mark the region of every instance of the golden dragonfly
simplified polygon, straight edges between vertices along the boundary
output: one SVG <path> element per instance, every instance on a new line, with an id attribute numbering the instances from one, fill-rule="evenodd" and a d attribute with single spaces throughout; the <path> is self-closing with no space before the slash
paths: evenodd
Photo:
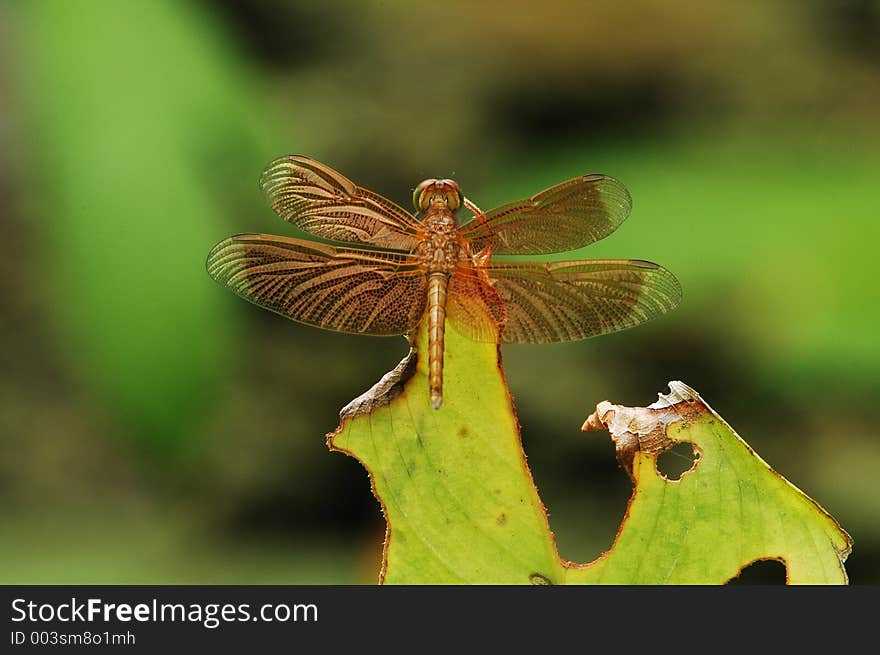
<path id="1" fill-rule="evenodd" d="M 408 335 L 427 318 L 430 398 L 434 409 L 442 405 L 444 338 L 447 319 L 457 332 L 475 341 L 500 343 L 540 343 L 573 341 L 625 329 L 660 316 L 678 305 L 682 288 L 672 273 L 651 261 L 617 259 L 538 262 L 503 259 L 507 255 L 538 255 L 574 250 L 604 238 L 620 226 L 631 210 L 631 196 L 621 182 L 606 175 L 590 174 L 567 180 L 528 198 L 483 211 L 463 195 L 458 183 L 450 179 L 426 179 L 416 186 L 413 196 L 415 214 L 380 195 L 357 185 L 330 167 L 303 156 L 284 156 L 270 163 L 261 176 L 260 186 L 273 210 L 292 225 L 318 238 L 362 246 L 336 245 L 268 234 L 240 233 L 216 244 L 208 256 L 207 269 L 211 277 L 248 301 L 296 321 L 328 330 L 369 335 Z M 456 215 L 463 207 L 474 216 L 460 225 Z"/>

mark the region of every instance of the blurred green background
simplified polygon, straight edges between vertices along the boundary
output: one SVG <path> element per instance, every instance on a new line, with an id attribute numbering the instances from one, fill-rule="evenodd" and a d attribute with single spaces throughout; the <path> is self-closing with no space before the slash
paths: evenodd
<path id="1" fill-rule="evenodd" d="M 412 187 L 424 177 L 452 177 L 485 209 L 580 174 L 600 171 L 625 181 L 635 200 L 631 217 L 614 235 L 576 256 L 651 258 L 673 270 L 683 283 L 685 301 L 672 315 L 634 330 L 576 344 L 504 347 L 504 359 L 530 462 L 564 558 L 587 562 L 609 547 L 631 489 L 607 439 L 578 429 L 598 401 L 649 404 L 672 378 L 694 386 L 768 462 L 832 513 L 856 540 L 847 568 L 854 583 L 880 583 L 880 368 L 877 246 L 880 235 L 880 3 L 872 0 L 549 2 L 364 2 L 35 0 L 0 4 L 0 217 L 5 250 L 0 262 L 0 583 L 367 583 L 376 581 L 383 524 L 365 472 L 353 459 L 325 450 L 324 434 L 336 426 L 338 409 L 368 387 L 406 351 L 405 340 L 344 336 L 303 327 L 252 306 L 211 282 L 203 266 L 212 244 L 237 231 L 294 232 L 266 207 L 255 183 L 264 165 L 279 154 L 302 153 L 329 164 L 360 184 L 408 205 Z"/>

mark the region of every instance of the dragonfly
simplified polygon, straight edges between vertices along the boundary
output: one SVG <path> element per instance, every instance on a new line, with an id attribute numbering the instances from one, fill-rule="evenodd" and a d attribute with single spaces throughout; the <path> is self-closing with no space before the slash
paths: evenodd
<path id="1" fill-rule="evenodd" d="M 434 409 L 442 407 L 444 339 L 447 321 L 459 334 L 482 343 L 545 343 L 575 341 L 629 328 L 665 314 L 680 302 L 681 288 L 673 273 L 657 264 L 637 259 L 604 259 L 534 262 L 508 256 L 552 254 L 579 249 L 611 234 L 623 223 L 632 208 L 631 196 L 623 184 L 609 175 L 588 174 L 562 182 L 533 196 L 484 211 L 466 198 L 456 180 L 427 178 L 413 189 L 414 213 L 379 194 L 359 186 L 332 168 L 305 156 L 289 155 L 272 161 L 261 175 L 260 186 L 271 208 L 285 221 L 324 242 L 258 233 L 237 234 L 216 244 L 207 258 L 208 275 L 248 301 L 295 321 L 327 330 L 368 335 L 411 335 L 422 322 L 427 320 L 429 395 Z M 458 215 L 463 208 L 473 216 L 459 223 Z"/>

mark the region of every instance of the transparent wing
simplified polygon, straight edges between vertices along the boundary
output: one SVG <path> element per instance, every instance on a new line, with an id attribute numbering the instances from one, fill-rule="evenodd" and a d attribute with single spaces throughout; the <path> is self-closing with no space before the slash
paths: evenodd
<path id="1" fill-rule="evenodd" d="M 460 234 L 470 242 L 474 253 L 490 245 L 493 254 L 546 254 L 575 250 L 608 236 L 622 224 L 629 214 L 632 204 L 629 192 L 619 180 L 603 175 L 587 175 L 561 183 L 529 198 L 503 205 L 485 213 L 464 225 Z"/>
<path id="2" fill-rule="evenodd" d="M 300 156 L 285 156 L 271 162 L 261 175 L 260 186 L 273 210 L 286 221 L 313 235 L 330 240 L 371 245 L 377 247 L 412 251 L 417 244 L 418 223 L 414 216 L 393 202 L 371 191 L 359 187 L 338 172 L 316 161 Z"/>
<path id="3" fill-rule="evenodd" d="M 543 343 L 579 340 L 628 328 L 655 318 L 673 309 L 681 299 L 681 287 L 672 273 L 654 263 L 638 260 L 587 260 L 577 261 L 487 266 L 483 274 L 491 280 L 491 291 L 479 288 L 487 284 L 479 278 L 480 271 L 469 274 L 463 271 L 450 285 L 449 316 L 456 330 L 476 341 L 515 343 Z"/>
<path id="4" fill-rule="evenodd" d="M 426 282 L 415 258 L 402 254 L 336 247 L 319 243 L 263 234 L 241 234 L 217 243 L 208 256 L 207 269 L 210 276 L 250 302 L 302 323 L 334 331 L 375 335 L 397 335 L 407 333 L 418 324 L 426 304 Z"/>
<path id="5" fill-rule="evenodd" d="M 507 309 L 483 268 L 476 268 L 464 262 L 459 265 L 449 282 L 447 296 L 447 319 L 458 332 L 476 341 L 500 343 L 503 329 L 507 321 Z"/>

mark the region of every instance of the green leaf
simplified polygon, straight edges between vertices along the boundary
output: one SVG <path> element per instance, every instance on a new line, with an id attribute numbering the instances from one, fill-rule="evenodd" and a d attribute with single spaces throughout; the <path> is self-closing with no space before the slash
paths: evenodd
<path id="1" fill-rule="evenodd" d="M 594 582 L 628 584 L 674 583 L 679 584 L 722 583 L 737 575 L 744 566 L 756 560 L 776 559 L 785 563 L 789 584 L 845 583 L 847 579 L 843 563 L 850 551 L 852 541 L 828 513 L 770 467 L 691 388 L 680 382 L 670 382 L 671 393 L 647 408 L 631 408 L 602 403 L 584 425 L 585 429 L 608 429 L 617 444 L 619 456 L 631 474 L 635 487 L 626 518 L 610 551 L 590 566 L 569 573 L 569 582 Z M 682 442 L 690 443 L 698 456 L 694 467 L 676 480 L 669 480 L 657 471 L 657 455 Z"/>
<path id="2" fill-rule="evenodd" d="M 386 583 L 625 584 L 724 583 L 757 558 L 784 560 L 789 583 L 846 583 L 843 562 L 850 551 L 850 538 L 826 512 L 763 462 L 695 392 L 681 383 L 670 383 L 672 393 L 648 408 L 628 408 L 602 403 L 587 424 L 594 429 L 608 428 L 634 481 L 634 492 L 614 545 L 590 565 L 562 561 L 521 446 L 515 413 L 504 379 L 497 345 L 474 343 L 447 327 L 443 407 L 434 411 L 429 400 L 426 359 L 416 354 L 428 350 L 424 324 L 415 338 L 415 351 L 372 389 L 343 410 L 341 427 L 327 438 L 330 447 L 355 456 L 367 469 L 387 522 L 384 558 L 380 579 Z M 677 481 L 666 480 L 656 469 L 657 455 L 681 441 L 690 442 L 700 455 L 696 465 Z"/>

